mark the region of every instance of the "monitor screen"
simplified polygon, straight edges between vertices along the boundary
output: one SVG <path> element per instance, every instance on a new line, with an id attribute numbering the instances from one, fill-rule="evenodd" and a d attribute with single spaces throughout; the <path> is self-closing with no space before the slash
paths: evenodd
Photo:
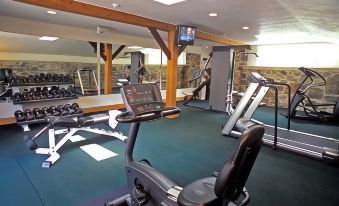
<path id="1" fill-rule="evenodd" d="M 179 25 L 177 29 L 178 35 L 177 41 L 178 45 L 193 45 L 195 38 L 196 28 L 191 26 L 181 25 Z"/>

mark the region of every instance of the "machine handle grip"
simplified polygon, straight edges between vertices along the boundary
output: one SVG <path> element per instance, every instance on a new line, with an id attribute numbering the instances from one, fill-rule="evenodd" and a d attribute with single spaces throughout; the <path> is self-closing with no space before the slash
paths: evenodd
<path id="1" fill-rule="evenodd" d="M 120 113 L 120 114 L 116 116 L 116 120 L 121 123 L 129 123 L 145 121 L 149 121 L 165 117 L 166 116 L 172 115 L 180 113 L 180 109 L 176 107 L 167 107 L 162 111 L 156 112 L 152 112 L 138 115 L 136 116 L 131 113 L 127 111 L 127 112 Z"/>

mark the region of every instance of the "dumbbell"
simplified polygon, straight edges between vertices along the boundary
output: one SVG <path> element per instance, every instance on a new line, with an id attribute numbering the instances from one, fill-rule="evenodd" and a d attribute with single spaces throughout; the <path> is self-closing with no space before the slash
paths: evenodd
<path id="1" fill-rule="evenodd" d="M 23 95 L 21 93 L 17 92 L 12 96 L 13 103 L 14 102 L 18 102 L 23 101 Z"/>
<path id="2" fill-rule="evenodd" d="M 55 106 L 51 106 L 51 108 L 50 106 L 48 112 L 53 115 L 56 116 L 60 116 L 60 113 Z"/>
<path id="3" fill-rule="evenodd" d="M 23 77 L 22 79 L 22 83 L 30 83 L 30 79 L 27 77 Z"/>
<path id="4" fill-rule="evenodd" d="M 47 82 L 46 74 L 42 73 L 41 72 L 39 76 L 41 81 L 42 82 Z"/>
<path id="5" fill-rule="evenodd" d="M 42 78 L 41 80 L 40 75 L 35 75 L 34 78 L 35 83 L 41 83 L 42 82 Z"/>
<path id="6" fill-rule="evenodd" d="M 28 94 L 30 92 L 23 91 L 25 92 L 22 92 L 21 96 L 22 94 L 22 101 L 27 101 L 31 100 Z"/>
<path id="7" fill-rule="evenodd" d="M 53 82 L 53 75 L 51 73 L 47 73 L 46 76 L 46 81 L 49 82 Z"/>
<path id="8" fill-rule="evenodd" d="M 74 110 L 70 104 L 67 104 L 63 106 L 63 110 L 67 111 L 67 112 L 69 115 L 74 114 L 76 110 Z"/>
<path id="9" fill-rule="evenodd" d="M 45 117 L 50 116 L 52 116 L 52 113 L 51 113 L 49 108 L 45 107 L 44 106 L 41 110 L 41 112 Z"/>
<path id="10" fill-rule="evenodd" d="M 35 119 L 43 119 L 45 116 L 41 111 L 39 108 L 34 108 L 33 110 L 33 114 L 35 117 Z"/>
<path id="11" fill-rule="evenodd" d="M 49 96 L 48 92 L 42 91 L 40 94 L 40 98 L 42 99 L 46 99 L 50 97 Z"/>
<path id="12" fill-rule="evenodd" d="M 68 94 L 66 89 L 65 88 L 61 88 L 59 91 L 61 96 L 64 97 L 68 97 L 71 95 Z"/>
<path id="13" fill-rule="evenodd" d="M 34 116 L 31 110 L 30 109 L 26 109 L 24 112 L 24 114 L 26 121 L 30 121 L 34 120 L 35 117 Z"/>
<path id="14" fill-rule="evenodd" d="M 72 109 L 75 110 L 74 114 L 79 114 L 83 113 L 83 110 L 81 109 L 77 103 L 73 103 L 71 106 Z"/>
<path id="15" fill-rule="evenodd" d="M 35 83 L 35 81 L 36 81 L 34 76 L 33 75 L 29 75 L 27 79 L 29 81 L 26 83 Z"/>
<path id="16" fill-rule="evenodd" d="M 53 78 L 52 76 L 53 82 L 60 82 L 60 79 L 58 74 L 53 74 Z"/>
<path id="17" fill-rule="evenodd" d="M 14 115 L 17 121 L 18 122 L 22 122 L 26 120 L 26 116 L 25 118 L 24 113 L 20 110 L 16 110 L 18 111 L 15 111 Z"/>
<path id="18" fill-rule="evenodd" d="M 68 115 L 68 111 L 66 110 L 64 110 L 64 106 L 62 105 L 58 105 L 56 108 L 56 110 L 60 112 L 60 116 L 64 116 Z"/>
<path id="19" fill-rule="evenodd" d="M 59 74 L 58 76 L 60 80 L 60 82 L 65 82 L 65 78 L 64 74 Z"/>

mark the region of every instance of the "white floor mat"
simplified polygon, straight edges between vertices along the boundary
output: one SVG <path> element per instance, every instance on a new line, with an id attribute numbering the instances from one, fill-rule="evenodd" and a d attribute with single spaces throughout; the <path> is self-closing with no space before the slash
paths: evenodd
<path id="1" fill-rule="evenodd" d="M 71 140 L 69 141 L 76 142 L 85 140 L 85 138 L 79 135 L 75 135 L 69 138 Z"/>
<path id="2" fill-rule="evenodd" d="M 99 161 L 113 157 L 119 155 L 97 144 L 88 144 L 90 145 L 81 146 L 80 148 L 88 154 L 98 161 Z"/>

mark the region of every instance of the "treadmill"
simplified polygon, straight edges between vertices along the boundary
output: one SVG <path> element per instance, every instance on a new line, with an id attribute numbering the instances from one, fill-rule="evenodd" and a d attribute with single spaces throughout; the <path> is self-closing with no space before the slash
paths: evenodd
<path id="1" fill-rule="evenodd" d="M 259 124 L 265 126 L 265 134 L 263 138 L 263 143 L 267 145 L 271 146 L 275 149 L 279 148 L 313 158 L 325 161 L 326 162 L 337 164 L 339 163 L 339 140 L 322 136 L 296 131 L 290 129 L 290 117 L 288 120 L 287 128 L 281 128 L 277 126 L 278 106 L 278 90 L 276 86 L 279 85 L 287 86 L 289 92 L 288 97 L 290 103 L 290 89 L 289 85 L 283 83 L 275 82 L 271 79 L 267 79 L 255 72 L 253 72 L 251 77 L 249 86 L 246 91 L 229 120 L 223 128 L 222 133 L 229 136 L 239 137 L 243 131 L 255 125 Z M 275 93 L 275 122 L 273 126 L 271 125 L 265 124 L 252 118 L 253 115 L 258 106 L 269 90 L 270 89 L 274 89 Z M 290 104 L 287 111 L 290 112 Z M 256 92 L 256 96 L 252 99 Z"/>

